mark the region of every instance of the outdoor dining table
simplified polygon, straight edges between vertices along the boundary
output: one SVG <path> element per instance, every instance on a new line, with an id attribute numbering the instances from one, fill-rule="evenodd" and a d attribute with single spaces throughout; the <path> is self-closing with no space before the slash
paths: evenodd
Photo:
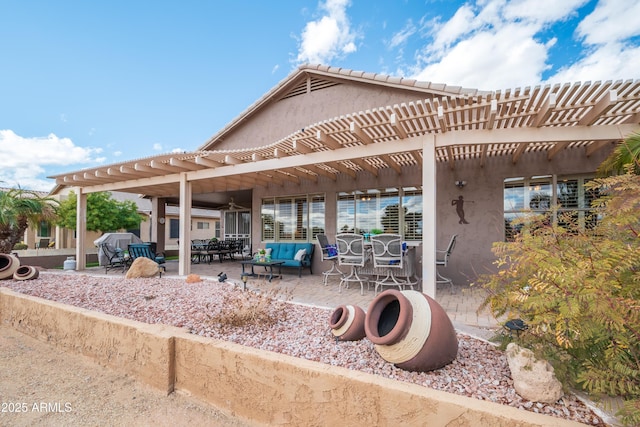
<path id="1" fill-rule="evenodd" d="M 249 260 L 245 260 L 241 261 L 242 269 L 242 275 L 246 275 L 254 277 L 261 275 L 254 272 L 254 266 L 264 266 L 266 271 L 268 271 L 268 281 L 270 282 L 274 277 L 278 277 L 282 278 L 281 268 L 285 261 L 277 261 L 279 260 L 271 261 L 261 261 L 254 259 Z M 251 265 L 251 274 L 245 273 L 245 265 Z M 278 268 L 278 273 L 274 275 L 273 269 L 276 265 Z"/>

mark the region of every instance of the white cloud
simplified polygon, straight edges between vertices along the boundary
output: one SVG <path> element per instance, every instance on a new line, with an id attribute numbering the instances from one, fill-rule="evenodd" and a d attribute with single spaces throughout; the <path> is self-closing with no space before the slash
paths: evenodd
<path id="1" fill-rule="evenodd" d="M 603 0 L 598 3 L 593 12 L 584 18 L 577 27 L 576 34 L 586 45 L 582 56 L 574 63 L 563 67 L 553 76 L 547 80 L 551 82 L 564 82 L 629 79 L 637 78 L 640 67 L 640 45 L 632 43 L 629 39 L 640 35 L 640 21 L 636 18 L 640 13 L 640 4 L 633 0 Z"/>
<path id="2" fill-rule="evenodd" d="M 429 43 L 415 53 L 416 64 L 408 74 L 417 79 L 483 89 L 502 89 L 535 85 L 542 83 L 544 73 L 550 69 L 549 51 L 558 41 L 552 34 L 545 33 L 547 29 L 577 16 L 578 9 L 586 4 L 588 0 L 513 0 L 478 0 L 464 3 L 449 20 L 442 22 L 438 17 L 426 23 L 423 30 L 429 37 Z M 639 68 L 639 47 L 628 39 L 640 34 L 640 21 L 634 18 L 640 14 L 640 4 L 633 0 L 602 0 L 596 6 L 594 11 L 583 19 L 576 29 L 575 35 L 582 44 L 579 59 L 573 64 L 564 67 L 546 81 L 561 81 L 566 82 L 602 79 L 634 78 Z"/>
<path id="3" fill-rule="evenodd" d="M 326 0 L 326 3 L 320 3 L 319 7 L 325 14 L 318 19 L 307 23 L 301 35 L 296 63 L 328 64 L 334 59 L 356 51 L 357 47 L 355 42 L 358 35 L 351 29 L 349 20 L 346 13 L 346 9 L 350 4 L 350 0 Z"/>
<path id="4" fill-rule="evenodd" d="M 640 3 L 635 0 L 605 0 L 599 2 L 595 9 L 590 15 L 586 16 L 578 26 L 577 31 L 578 36 L 584 38 L 585 43 L 590 44 L 605 44 L 620 41 L 630 37 L 640 35 L 640 21 L 637 16 L 640 16 Z"/>
<path id="5" fill-rule="evenodd" d="M 391 40 L 387 44 L 388 48 L 392 49 L 402 45 L 413 35 L 416 33 L 417 29 L 414 23 L 410 19 L 404 27 L 392 36 Z"/>
<path id="6" fill-rule="evenodd" d="M 468 38 L 457 43 L 445 53 L 439 61 L 431 63 L 418 72 L 414 78 L 421 80 L 458 85 L 465 87 L 488 90 L 497 89 L 504 89 L 539 82 L 540 76 L 544 70 L 548 46 L 535 41 L 531 35 L 532 31 L 530 27 L 514 25 L 508 25 L 496 32 L 480 32 Z"/>
<path id="7" fill-rule="evenodd" d="M 158 151 L 162 151 L 163 149 L 162 144 L 158 143 L 154 143 L 152 148 L 154 149 L 152 150 Z"/>
<path id="8" fill-rule="evenodd" d="M 56 167 L 76 164 L 97 163 L 103 162 L 105 158 L 95 157 L 103 151 L 99 148 L 88 148 L 76 146 L 70 138 L 60 138 L 53 134 L 43 137 L 36 137 L 28 138 L 17 135 L 11 130 L 0 130 L 0 180 L 2 184 L 10 187 L 19 186 L 26 189 L 47 191 L 53 188 L 54 182 L 44 178 L 45 167 Z"/>
<path id="9" fill-rule="evenodd" d="M 632 79 L 638 78 L 638 70 L 640 70 L 640 46 L 631 47 L 617 43 L 610 43 L 599 47 L 591 52 L 586 56 L 575 63 L 560 69 L 555 75 L 548 79 L 549 83 L 578 82 L 605 80 Z"/>

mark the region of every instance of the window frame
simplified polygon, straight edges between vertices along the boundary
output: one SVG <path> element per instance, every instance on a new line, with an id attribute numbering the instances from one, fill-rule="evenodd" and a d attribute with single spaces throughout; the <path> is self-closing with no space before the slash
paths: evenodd
<path id="1" fill-rule="evenodd" d="M 336 233 L 347 233 L 366 234 L 383 232 L 401 234 L 406 241 L 421 241 L 423 237 L 423 191 L 421 187 L 403 186 L 405 187 L 391 187 L 360 190 L 346 191 L 336 193 Z M 395 218 L 391 217 L 390 223 L 385 223 L 385 219 L 393 213 L 389 207 L 397 206 Z M 408 234 L 409 223 L 415 224 L 413 233 Z M 417 208 L 410 211 L 405 209 L 405 205 L 411 205 Z M 368 219 L 373 218 L 375 222 L 359 219 L 365 215 Z M 407 203 L 418 197 L 419 203 Z M 409 222 L 409 216 L 416 217 Z"/>
<path id="2" fill-rule="evenodd" d="M 309 194 L 263 198 L 261 202 L 261 240 L 267 242 L 309 242 L 314 240 L 318 234 L 324 233 L 326 219 L 325 215 L 326 197 L 325 193 L 313 193 Z"/>
<path id="3" fill-rule="evenodd" d="M 503 216 L 504 220 L 503 241 L 513 241 L 521 228 L 521 224 L 511 227 L 510 224 L 516 219 L 520 218 L 526 222 L 527 216 L 539 214 L 547 214 L 552 222 L 557 225 L 565 214 L 577 213 L 574 217 L 580 230 L 594 224 L 593 219 L 597 220 L 597 214 L 593 216 L 595 209 L 589 205 L 597 195 L 589 197 L 584 185 L 595 178 L 592 174 L 581 174 L 559 175 L 553 174 L 549 175 L 528 177 L 511 177 L 503 179 Z M 576 185 L 575 205 L 563 207 L 560 201 L 561 184 L 575 181 Z M 549 192 L 546 205 L 541 197 L 546 195 L 541 186 L 538 191 L 537 186 L 547 185 Z M 507 204 L 507 198 L 513 200 L 522 200 L 509 210 Z M 515 192 L 509 189 L 521 188 L 522 193 L 520 198 Z M 534 197 L 537 193 L 540 198 L 536 201 Z"/>

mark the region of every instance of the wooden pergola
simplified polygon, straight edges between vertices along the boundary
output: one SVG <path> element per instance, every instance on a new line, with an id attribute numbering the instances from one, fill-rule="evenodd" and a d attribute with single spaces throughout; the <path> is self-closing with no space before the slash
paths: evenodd
<path id="1" fill-rule="evenodd" d="M 478 159 L 482 167 L 490 157 L 507 156 L 516 164 L 525 153 L 544 152 L 549 160 L 564 150 L 573 150 L 587 156 L 640 130 L 640 81 L 629 81 L 578 83 L 482 93 L 453 95 L 362 111 L 312 124 L 279 140 L 260 147 L 240 150 L 211 150 L 154 156 L 53 176 L 59 186 L 75 187 L 78 198 L 78 226 L 77 269 L 85 269 L 84 237 L 87 193 L 102 191 L 120 191 L 144 194 L 153 198 L 172 198 L 179 200 L 181 221 L 179 275 L 189 274 L 190 208 L 196 194 L 245 190 L 266 184 L 298 183 L 305 181 L 317 182 L 320 176 L 335 180 L 341 173 L 354 177 L 361 172 L 377 175 L 388 167 L 400 175 L 404 166 L 416 165 L 422 168 L 424 214 L 423 261 L 423 292 L 435 296 L 435 270 L 427 267 L 435 264 L 436 217 L 428 207 L 436 204 L 436 164 L 443 161 L 452 168 L 468 159 Z"/>

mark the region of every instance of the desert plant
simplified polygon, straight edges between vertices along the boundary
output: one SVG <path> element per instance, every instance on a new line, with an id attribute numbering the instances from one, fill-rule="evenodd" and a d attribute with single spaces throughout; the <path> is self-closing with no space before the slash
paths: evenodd
<path id="1" fill-rule="evenodd" d="M 624 397 L 625 403 L 620 418 L 629 425 L 637 425 L 640 417 L 640 176 L 633 174 L 630 168 L 628 174 L 594 180 L 591 185 L 598 187 L 602 196 L 593 205 L 600 210 L 600 220 L 594 228 L 582 230 L 568 217 L 558 220 L 564 227 L 554 224 L 543 218 L 526 223 L 513 242 L 495 242 L 493 249 L 497 257 L 498 273 L 482 277 L 476 283 L 489 291 L 482 308 L 489 306 L 496 317 L 521 318 L 529 325 L 528 330 L 515 339 L 552 363 L 558 376 L 566 386 L 577 386 L 595 394 L 603 393 Z"/>
<path id="2" fill-rule="evenodd" d="M 41 221 L 52 221 L 57 218 L 56 211 L 57 205 L 57 201 L 47 197 L 43 197 L 37 192 L 18 188 L 14 189 L 0 190 L 0 253 L 9 253 L 14 247 L 24 236 L 25 230 L 30 226 L 35 226 Z"/>
<path id="3" fill-rule="evenodd" d="M 257 290 L 239 291 L 229 294 L 231 295 L 219 312 L 215 313 L 207 313 L 208 321 L 215 326 L 223 328 L 228 327 L 263 326 L 271 326 L 280 321 L 286 321 L 287 312 L 284 303 L 290 299 L 292 294 L 292 290 L 274 286 L 268 287 L 262 284 Z"/>

